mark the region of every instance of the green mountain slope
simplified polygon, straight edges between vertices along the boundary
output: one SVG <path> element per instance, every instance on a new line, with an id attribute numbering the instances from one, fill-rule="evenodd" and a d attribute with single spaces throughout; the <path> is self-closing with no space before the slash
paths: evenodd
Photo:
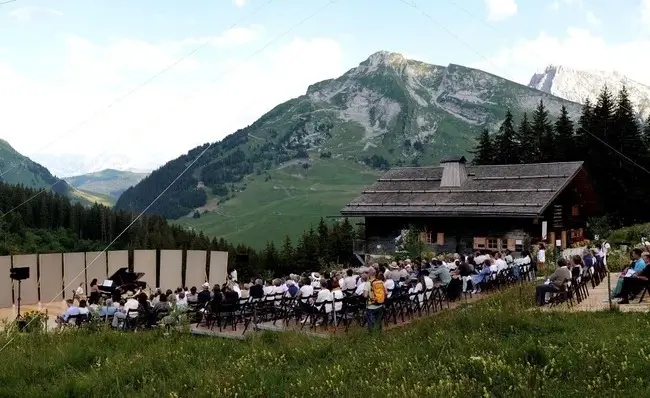
<path id="1" fill-rule="evenodd" d="M 77 176 L 68 177 L 64 178 L 71 186 L 89 192 L 104 196 L 116 200 L 125 190 L 141 181 L 148 174 L 110 169 L 106 169 L 101 171 Z"/>
<path id="2" fill-rule="evenodd" d="M 1 175 L 0 180 L 10 184 L 19 185 L 23 185 L 30 188 L 41 189 L 50 189 L 56 192 L 84 205 L 90 205 L 96 202 L 103 204 L 108 204 L 111 200 L 105 197 L 80 190 L 74 188 L 64 181 L 52 175 L 47 168 L 35 162 L 16 151 L 7 141 L 0 139 L 0 173 Z"/>
<path id="3" fill-rule="evenodd" d="M 225 235 L 258 246 L 270 239 L 280 240 L 285 233 L 294 236 L 322 216 L 334 215 L 382 170 L 397 165 L 430 165 L 449 155 L 464 154 L 473 147 L 479 130 L 485 125 L 495 129 L 509 107 L 515 114 L 534 109 L 541 99 L 553 115 L 565 104 L 573 116 L 580 112 L 580 105 L 482 71 L 457 65 L 439 66 L 406 59 L 396 53 L 378 52 L 339 78 L 323 81 L 310 86 L 306 94 L 277 106 L 254 123 L 214 144 L 198 162 L 149 210 L 212 234 Z M 207 143 L 164 165 L 132 188 L 126 190 L 115 205 L 117 209 L 141 211 L 206 148 Z M 277 189 L 286 185 L 297 189 Z M 273 217 L 274 212 L 287 215 Z"/>

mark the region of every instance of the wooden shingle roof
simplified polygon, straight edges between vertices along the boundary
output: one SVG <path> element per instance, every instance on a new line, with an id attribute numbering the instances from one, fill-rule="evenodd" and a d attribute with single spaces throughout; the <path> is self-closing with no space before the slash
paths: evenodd
<path id="1" fill-rule="evenodd" d="M 468 177 L 460 187 L 440 187 L 443 167 L 408 167 L 391 169 L 378 179 L 376 183 L 362 192 L 360 196 L 340 210 L 343 216 L 359 217 L 372 216 L 475 216 L 533 217 L 541 214 L 544 210 L 581 170 L 583 162 L 551 163 L 501 165 L 467 166 Z"/>

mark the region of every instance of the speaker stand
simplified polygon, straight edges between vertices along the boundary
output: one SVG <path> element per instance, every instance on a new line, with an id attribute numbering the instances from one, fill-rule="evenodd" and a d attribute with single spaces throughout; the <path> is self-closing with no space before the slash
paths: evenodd
<path id="1" fill-rule="evenodd" d="M 17 305 L 17 319 L 20 319 L 21 315 L 21 280 L 18 280 L 18 286 Z"/>

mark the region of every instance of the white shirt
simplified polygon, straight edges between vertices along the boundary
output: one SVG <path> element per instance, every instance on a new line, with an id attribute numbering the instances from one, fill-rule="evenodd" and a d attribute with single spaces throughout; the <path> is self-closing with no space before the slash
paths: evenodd
<path id="1" fill-rule="evenodd" d="M 79 310 L 79 314 L 81 315 L 85 315 L 89 314 L 89 309 L 84 307 L 79 307 L 78 310 Z"/>
<path id="2" fill-rule="evenodd" d="M 434 285 L 433 279 L 430 277 L 426 275 L 423 277 L 425 284 L 425 288 L 426 290 L 431 289 L 433 289 Z"/>
<path id="3" fill-rule="evenodd" d="M 336 290 L 331 291 L 331 297 L 332 301 L 337 300 L 334 304 L 334 309 L 336 312 L 340 312 L 342 308 L 342 301 L 344 297 L 343 293 L 340 289 L 336 289 Z M 326 312 L 331 312 L 331 305 L 328 305 L 329 308 L 326 308 Z"/>
<path id="4" fill-rule="evenodd" d="M 421 282 L 420 284 L 419 281 L 414 288 L 409 289 L 409 294 L 415 293 L 419 293 L 423 291 L 423 287 Z M 424 295 L 422 294 L 418 294 L 417 297 L 420 302 L 422 302 L 424 297 Z M 415 300 L 415 296 L 414 295 L 413 300 Z"/>
<path id="5" fill-rule="evenodd" d="M 354 274 L 353 276 L 350 276 L 343 278 L 344 286 L 341 286 L 341 289 L 344 290 L 354 289 L 355 288 L 357 284 L 357 280 L 358 276 L 355 278 Z"/>
<path id="6" fill-rule="evenodd" d="M 387 297 L 391 297 L 393 292 L 393 290 L 395 287 L 395 281 L 392 279 L 387 279 L 384 283 L 385 287 L 387 291 Z"/>
<path id="7" fill-rule="evenodd" d="M 495 262 L 497 272 L 505 269 L 508 267 L 506 262 L 502 259 L 496 259 Z"/>
<path id="8" fill-rule="evenodd" d="M 234 284 L 232 287 L 232 290 L 237 293 L 239 298 L 241 298 L 241 290 L 238 284 Z"/>
<path id="9" fill-rule="evenodd" d="M 304 285 L 299 289 L 300 295 L 300 297 L 303 299 L 309 298 L 313 295 L 314 291 L 313 286 L 309 285 Z"/>
<path id="10" fill-rule="evenodd" d="M 362 295 L 364 292 L 368 283 L 367 281 L 362 281 L 360 277 L 359 282 L 359 283 L 355 291 L 355 294 L 358 295 Z"/>
<path id="11" fill-rule="evenodd" d="M 82 287 L 80 286 L 76 289 L 76 293 L 78 296 L 82 296 L 84 293 L 84 291 Z"/>
<path id="12" fill-rule="evenodd" d="M 273 294 L 275 288 L 273 287 L 275 286 L 265 286 L 263 290 L 265 296 L 267 296 Z"/>
<path id="13" fill-rule="evenodd" d="M 129 298 L 126 302 L 123 308 L 124 312 L 124 313 L 128 313 L 129 310 L 136 311 L 137 311 L 139 304 L 137 300 L 132 298 Z M 137 317 L 137 313 L 132 312 L 130 317 Z"/>
<path id="14" fill-rule="evenodd" d="M 187 307 L 188 304 L 187 299 L 185 296 L 183 299 L 178 298 L 176 302 L 176 306 L 179 307 Z"/>
<path id="15" fill-rule="evenodd" d="M 545 251 L 544 249 L 540 249 L 537 254 L 537 258 L 538 262 L 545 263 Z"/>
<path id="16" fill-rule="evenodd" d="M 319 305 L 326 301 L 328 301 L 332 300 L 332 294 L 329 289 L 325 288 L 322 288 L 318 293 L 316 300 L 315 305 Z M 331 312 L 331 308 L 329 305 L 329 312 Z M 327 311 L 328 307 L 327 309 L 326 307 L 326 313 Z"/>

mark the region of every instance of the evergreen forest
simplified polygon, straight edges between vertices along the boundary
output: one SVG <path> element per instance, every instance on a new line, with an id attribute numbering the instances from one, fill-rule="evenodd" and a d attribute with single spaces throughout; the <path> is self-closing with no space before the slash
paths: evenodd
<path id="1" fill-rule="evenodd" d="M 595 103 L 586 100 L 578 120 L 572 120 L 564 106 L 559 115 L 552 115 L 541 101 L 533 113 L 520 115 L 519 122 L 515 122 L 515 117 L 508 111 L 497 132 L 490 134 L 486 128 L 481 132 L 474 152 L 474 163 L 478 165 L 495 164 L 514 164 L 577 161 L 583 162 L 598 195 L 608 224 L 618 227 L 650 220 L 650 215 L 642 210 L 650 191 L 650 186 L 644 183 L 650 175 L 650 119 L 644 122 L 635 113 L 627 91 L 624 87 L 615 95 L 605 87 L 600 93 Z"/>

